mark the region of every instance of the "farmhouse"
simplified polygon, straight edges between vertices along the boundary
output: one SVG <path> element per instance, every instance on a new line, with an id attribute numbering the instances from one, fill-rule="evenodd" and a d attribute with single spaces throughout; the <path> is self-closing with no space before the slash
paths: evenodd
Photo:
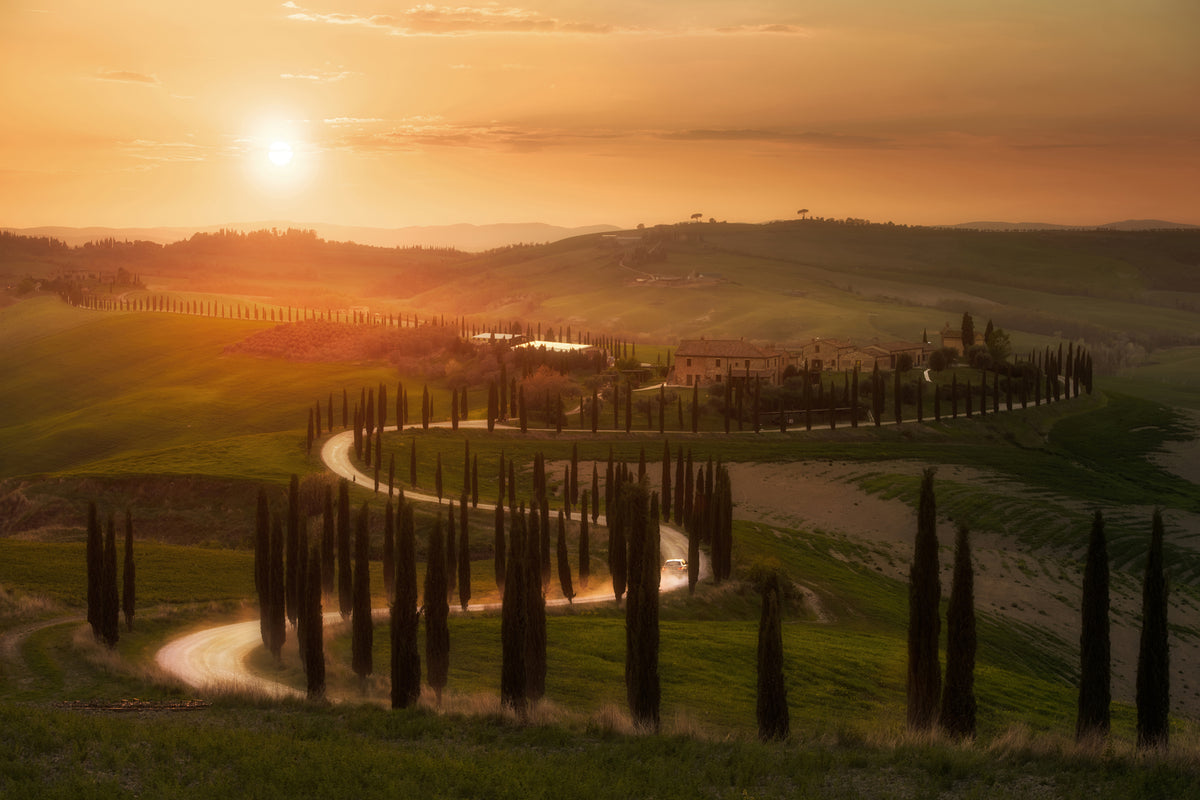
<path id="1" fill-rule="evenodd" d="M 742 339 L 734 340 L 701 338 L 681 341 L 675 353 L 674 378 L 672 382 L 678 385 L 706 385 L 731 380 L 759 379 L 770 384 L 780 384 L 788 359 L 787 354 L 772 348 L 757 346 Z"/>
<path id="2" fill-rule="evenodd" d="M 961 329 L 953 329 L 948 321 L 940 333 L 942 348 L 953 348 L 959 356 L 965 352 L 962 341 L 962 333 Z"/>

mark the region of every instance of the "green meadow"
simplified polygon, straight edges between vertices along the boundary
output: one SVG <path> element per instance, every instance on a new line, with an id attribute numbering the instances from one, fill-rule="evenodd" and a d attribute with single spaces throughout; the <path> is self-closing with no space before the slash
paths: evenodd
<path id="1" fill-rule="evenodd" d="M 1132 748 L 1135 711 L 1126 701 L 1113 704 L 1113 743 L 1099 751 L 1073 744 L 1077 658 L 1071 639 L 1004 613 L 980 613 L 976 677 L 980 734 L 973 744 L 904 734 L 906 585 L 878 563 L 908 556 L 813 526 L 739 518 L 735 530 L 736 576 L 732 583 L 664 597 L 662 607 L 663 734 L 633 731 L 624 715 L 623 615 L 612 602 L 550 610 L 547 699 L 525 724 L 497 707 L 499 618 L 490 611 L 451 617 L 451 670 L 445 707 L 393 713 L 386 706 L 387 623 L 376 624 L 375 675 L 365 698 L 350 671 L 348 633 L 329 630 L 330 689 L 349 701 L 327 705 L 216 694 L 204 710 L 115 714 L 63 705 L 63 701 L 182 700 L 193 693 L 155 673 L 153 654 L 172 635 L 254 616 L 251 540 L 254 492 L 265 483 L 277 505 L 289 476 L 323 473 L 318 455 L 304 452 L 304 418 L 314 403 L 401 381 L 418 402 L 422 379 L 379 364 L 297 363 L 225 352 L 268 323 L 156 313 L 84 311 L 43 295 L 0 308 L 0 637 L 34 626 L 0 670 L 0 736 L 19 756 L 0 763 L 0 794 L 16 796 L 273 796 L 292 789 L 376 796 L 813 797 L 912 796 L 1186 796 L 1200 787 L 1196 719 L 1176 712 L 1171 753 L 1138 754 Z M 725 282 L 712 291 L 637 285 L 638 303 L 612 288 L 612 255 L 587 237 L 515 254 L 463 259 L 491 278 L 570 283 L 573 295 L 545 294 L 534 311 L 549 324 L 587 307 L 587 324 L 637 337 L 639 360 L 664 362 L 678 321 L 713 313 L 711 334 L 770 338 L 838 334 L 909 339 L 959 317 L 971 298 L 995 298 L 990 316 L 1021 313 L 1013 343 L 1040 347 L 1066 326 L 1129 327 L 1144 339 L 1200 333 L 1193 311 L 1165 308 L 1148 319 L 1144 305 L 1124 300 L 1157 272 L 1128 267 L 1121 253 L 963 233 L 950 242 L 915 231 L 869 231 L 856 240 L 844 231 L 716 225 L 673 247 L 666 263 L 641 268 L 658 273 L 720 272 Z M 865 494 L 915 507 L 918 479 L 901 462 L 979 469 L 988 480 L 938 479 L 940 513 L 1013 543 L 1032 571 L 1075 571 L 1092 508 L 1106 510 L 1116 585 L 1136 592 L 1148 512 L 1155 505 L 1182 521 L 1200 514 L 1200 487 L 1164 467 L 1156 455 L 1196 437 L 1187 409 L 1200 408 L 1194 348 L 1155 349 L 1145 364 L 1099 380 L 1096 394 L 1034 408 L 934 422 L 927 403 L 925 424 L 723 432 L 717 415 L 707 416 L 700 434 L 666 428 L 671 451 L 736 464 L 850 464 L 847 481 Z M 431 491 L 438 457 L 448 498 L 462 493 L 464 446 L 478 459 L 481 503 L 495 502 L 500 459 L 515 461 L 520 496 L 528 496 L 534 453 L 545 454 L 555 507 L 562 501 L 562 468 L 578 448 L 581 489 L 612 455 L 635 466 L 642 451 L 657 482 L 664 437 L 639 419 L 633 433 L 580 431 L 577 417 L 566 432 L 411 429 L 383 436 L 400 487 L 408 489 L 411 448 L 416 447 L 419 491 Z M 131 507 L 138 537 L 139 618 L 112 653 L 83 633 L 83 522 L 88 499 L 118 519 Z M 776 569 L 811 592 L 790 597 L 784 637 L 793 737 L 780 745 L 755 741 L 756 570 Z M 1200 608 L 1200 553 L 1181 525 L 1167 545 L 1174 591 L 1184 608 Z M 493 600 L 490 511 L 471 512 L 473 602 Z M 279 665 L 259 649 L 249 667 L 300 686 L 294 648 Z M 1087 298 L 1050 302 L 1099 260 L 1108 265 Z M 378 554 L 383 498 L 355 484 L 351 504 L 370 502 Z M 1192 615 L 1172 630 L 1186 659 L 1199 635 Z M 603 529 L 593 529 L 593 583 L 605 580 Z M 987 271 L 1015 259 L 1023 247 L 1027 266 L 1017 277 Z M 434 307 L 450 297 L 433 285 L 410 299 Z M 447 386 L 429 382 L 439 417 L 450 407 Z M 471 389 L 473 418 L 481 416 L 484 392 Z M 457 303 L 470 304 L 483 280 L 460 292 Z M 380 606 L 382 577 L 377 563 L 371 581 Z"/>

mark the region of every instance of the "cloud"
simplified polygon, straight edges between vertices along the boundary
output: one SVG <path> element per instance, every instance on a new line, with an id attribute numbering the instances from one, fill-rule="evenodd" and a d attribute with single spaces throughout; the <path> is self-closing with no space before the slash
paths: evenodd
<path id="1" fill-rule="evenodd" d="M 157 87 L 162 85 L 156 75 L 131 71 L 115 70 L 108 70 L 106 71 L 101 71 L 92 76 L 93 79 L 98 80 L 136 84 Z"/>
<path id="2" fill-rule="evenodd" d="M 489 5 L 481 7 L 463 6 L 439 6 L 429 3 L 418 5 L 398 13 L 366 15 L 343 13 L 325 13 L 303 8 L 290 1 L 282 6 L 292 12 L 286 17 L 296 21 L 360 27 L 379 30 L 394 35 L 456 35 L 480 33 L 553 33 L 598 34 L 612 32 L 613 26 L 582 21 L 565 21 L 526 9 Z"/>
<path id="3" fill-rule="evenodd" d="M 289 73 L 281 73 L 280 78 L 287 80 L 301 80 L 319 83 L 331 83 L 341 81 L 349 77 L 360 74 L 352 71 L 342 71 L 338 72 Z"/>
<path id="4" fill-rule="evenodd" d="M 808 144 L 816 146 L 846 148 L 879 148 L 895 146 L 895 141 L 883 138 L 858 135 L 808 131 L 799 132 L 782 130 L 758 129 L 694 129 L 692 130 L 670 131 L 658 133 L 659 138 L 675 141 L 749 141 L 800 144 Z"/>
<path id="5" fill-rule="evenodd" d="M 118 149 L 128 156 L 143 162 L 143 168 L 168 163 L 200 162 L 205 160 L 211 155 L 210 148 L 191 142 L 164 142 L 141 139 L 119 142 Z"/>

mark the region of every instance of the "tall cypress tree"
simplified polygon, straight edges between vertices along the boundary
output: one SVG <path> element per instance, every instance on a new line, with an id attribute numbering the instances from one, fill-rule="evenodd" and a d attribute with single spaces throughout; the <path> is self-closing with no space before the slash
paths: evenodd
<path id="1" fill-rule="evenodd" d="M 371 612 L 369 550 L 369 509 L 365 500 L 357 515 L 354 546 L 354 561 L 352 627 L 352 667 L 365 688 L 366 678 L 373 673 L 373 623 Z"/>
<path id="2" fill-rule="evenodd" d="M 464 494 L 460 503 L 460 516 L 458 558 L 457 569 L 459 602 L 462 612 L 467 610 L 471 596 L 471 565 L 466 495 Z"/>
<path id="3" fill-rule="evenodd" d="M 525 526 L 523 508 L 519 513 L 514 509 L 512 516 L 501 617 L 501 641 L 502 645 L 501 676 L 501 704 L 524 716 L 527 710 L 525 645 L 528 616 L 526 561 L 524 550 Z"/>
<path id="4" fill-rule="evenodd" d="M 307 575 L 305 583 L 305 647 L 303 655 L 305 667 L 307 696 L 310 700 L 319 700 L 325 696 L 326 683 L 323 638 L 321 551 L 316 547 L 307 555 Z"/>
<path id="5" fill-rule="evenodd" d="M 412 437 L 410 449 L 409 482 L 410 486 L 414 488 L 418 486 L 417 456 L 416 447 L 416 438 Z"/>
<path id="6" fill-rule="evenodd" d="M 458 562 L 457 545 L 456 513 L 454 502 L 450 501 L 448 505 L 447 519 L 448 523 L 445 541 L 446 567 L 446 597 L 448 603 L 452 601 L 457 589 Z"/>
<path id="7" fill-rule="evenodd" d="M 103 558 L 102 587 L 102 613 L 101 638 L 109 648 L 115 647 L 119 639 L 120 600 L 117 571 L 117 563 L 115 527 L 115 521 L 111 513 L 108 518 L 105 535 Z"/>
<path id="8" fill-rule="evenodd" d="M 756 712 L 759 736 L 764 741 L 787 739 L 790 731 L 790 721 L 786 688 L 783 673 L 783 655 L 781 597 L 778 576 L 773 574 L 765 583 L 762 589 L 762 607 L 758 632 L 757 655 L 757 693 Z"/>
<path id="9" fill-rule="evenodd" d="M 669 443 L 665 438 L 664 441 L 660 482 L 661 486 L 662 506 L 662 519 L 670 523 L 672 510 L 671 477 L 671 459 Z"/>
<path id="10" fill-rule="evenodd" d="M 627 483 L 622 488 L 622 507 L 629 535 L 629 551 L 630 591 L 626 606 L 626 629 L 627 633 L 626 672 L 627 698 L 634 723 L 657 732 L 660 722 L 661 687 L 658 666 L 659 636 L 659 609 L 660 553 L 657 493 L 647 499 L 648 489 L 644 483 Z"/>
<path id="11" fill-rule="evenodd" d="M 1111 668 L 1109 571 L 1104 523 L 1101 511 L 1097 509 L 1094 513 L 1083 577 L 1083 588 L 1080 641 L 1080 678 L 1076 732 L 1076 741 L 1107 737 L 1110 727 L 1111 683 Z"/>
<path id="12" fill-rule="evenodd" d="M 385 505 L 384 534 L 382 556 L 385 597 L 390 604 L 393 600 L 395 595 L 395 555 L 394 551 L 395 535 L 395 519 L 393 507 L 390 498 Z"/>
<path id="13" fill-rule="evenodd" d="M 87 618 L 95 638 L 99 640 L 102 634 L 102 622 L 104 551 L 103 535 L 95 503 L 89 501 L 86 556 L 87 594 Z"/>
<path id="14" fill-rule="evenodd" d="M 974 673 L 976 649 L 976 633 L 973 590 L 973 568 L 967 527 L 961 523 L 957 526 L 953 579 L 947 612 L 947 650 L 945 679 L 939 721 L 942 728 L 956 738 L 974 738 L 976 730 L 976 701 L 974 691 Z"/>
<path id="15" fill-rule="evenodd" d="M 600 511 L 600 499 L 598 469 L 596 463 L 593 461 L 593 470 L 591 486 L 592 512 L 592 523 L 598 523 Z"/>
<path id="16" fill-rule="evenodd" d="M 298 571 L 300 511 L 299 504 L 299 477 L 293 473 L 290 478 L 288 494 L 286 554 L 286 608 L 288 621 L 294 625 L 296 624 L 300 598 L 297 593 L 300 577 Z"/>
<path id="17" fill-rule="evenodd" d="M 933 486 L 934 469 L 927 468 L 922 479 L 918 511 L 918 524 L 909 584 L 908 674 L 907 681 L 907 724 L 911 730 L 929 730 L 935 721 L 941 685 L 940 665 L 938 659 L 939 650 L 941 589 L 938 562 L 938 545 L 936 531 L 936 507 Z"/>
<path id="18" fill-rule="evenodd" d="M 125 531 L 122 606 L 128 631 L 133 631 L 133 619 L 136 609 L 136 578 L 133 543 L 133 529 L 131 512 L 128 508 L 126 512 Z"/>
<path id="19" fill-rule="evenodd" d="M 579 580 L 582 590 L 587 588 L 590 576 L 590 549 L 589 532 L 588 509 L 589 493 L 585 490 L 582 494 L 581 503 L 582 501 L 578 544 L 579 550 Z"/>
<path id="20" fill-rule="evenodd" d="M 501 496 L 496 505 L 494 511 L 494 537 L 493 546 L 494 576 L 498 590 L 503 595 L 505 591 L 506 580 L 505 540 L 504 521 L 503 499 Z"/>
<path id="21" fill-rule="evenodd" d="M 334 518 L 332 486 L 326 484 L 324 488 L 322 537 L 320 554 L 322 595 L 332 597 L 335 586 L 335 566 L 336 532 Z"/>
<path id="22" fill-rule="evenodd" d="M 270 601 L 270 514 L 265 490 L 260 487 L 257 498 L 256 511 L 255 562 L 255 585 L 260 607 L 260 632 L 263 643 L 269 647 Z"/>
<path id="23" fill-rule="evenodd" d="M 420 694 L 421 670 L 418 643 L 419 620 L 413 509 L 411 504 L 403 504 L 401 508 L 396 549 L 397 568 L 395 600 L 391 607 L 391 699 L 393 708 L 406 708 L 416 704 Z"/>
<path id="24" fill-rule="evenodd" d="M 281 658 L 281 651 L 286 639 L 286 618 L 284 558 L 285 538 L 282 520 L 275 514 L 272 518 L 271 531 L 269 577 L 269 639 L 267 646 L 278 662 Z"/>
<path id="25" fill-rule="evenodd" d="M 445 549 L 443 540 L 442 519 L 439 513 L 430 532 L 427 557 L 427 565 L 423 597 L 426 622 L 426 642 L 427 682 L 434 691 L 439 705 L 447 681 L 449 650 L 448 612 Z"/>
<path id="26" fill-rule="evenodd" d="M 1143 588 L 1142 626 L 1140 638 L 1136 684 L 1137 726 L 1137 744 L 1139 748 L 1166 747 L 1168 742 L 1169 690 L 1169 655 L 1167 618 L 1168 586 L 1164 568 L 1163 545 L 1164 532 L 1161 509 L 1154 509 L 1151 538 L 1147 557 Z"/>
<path id="27" fill-rule="evenodd" d="M 353 579 L 351 557 L 350 513 L 348 491 L 348 483 L 344 478 L 339 481 L 339 493 L 337 515 L 337 555 L 339 610 L 343 619 L 350 616 L 353 606 Z"/>
<path id="28" fill-rule="evenodd" d="M 527 626 L 525 632 L 526 697 L 534 703 L 544 695 L 546 671 L 546 636 L 545 589 L 547 581 L 543 579 L 543 563 L 545 559 L 542 553 L 547 537 L 535 535 L 532 521 L 542 516 L 538 528 L 544 530 L 549 526 L 544 515 L 540 515 L 537 509 L 531 508 L 529 533 L 525 538 L 525 570 L 526 589 L 525 593 Z"/>
<path id="29" fill-rule="evenodd" d="M 558 575 L 563 596 L 567 598 L 569 603 L 573 601 L 575 594 L 572 581 L 566 538 L 564 514 L 560 510 L 558 517 L 556 549 Z"/>

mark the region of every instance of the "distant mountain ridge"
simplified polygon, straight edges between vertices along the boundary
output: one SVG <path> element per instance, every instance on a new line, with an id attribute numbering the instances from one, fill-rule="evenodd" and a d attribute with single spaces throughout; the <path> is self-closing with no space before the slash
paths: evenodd
<path id="1" fill-rule="evenodd" d="M 1126 220 L 1093 226 L 1083 225 L 1064 225 L 1051 223 L 1029 222 L 975 221 L 948 226 L 957 229 L 968 229 L 992 231 L 1027 231 L 1050 230 L 1084 230 L 1105 229 L 1126 231 L 1180 229 L 1196 229 L 1200 226 L 1190 224 L 1151 219 L 1149 220 Z"/>
<path id="2" fill-rule="evenodd" d="M 318 236 L 329 241 L 349 241 L 364 245 L 382 247 L 444 247 L 467 251 L 482 251 L 515 244 L 552 242 L 581 235 L 622 230 L 616 226 L 603 224 L 577 227 L 564 227 L 541 223 L 505 223 L 481 225 L 461 224 L 438 226 L 411 226 L 393 229 L 273 220 L 197 227 L 161 227 L 139 228 L 83 227 L 47 226 L 30 228 L 2 228 L 23 236 L 56 238 L 71 246 L 109 238 L 134 241 L 140 240 L 166 244 L 187 239 L 197 232 L 210 233 L 222 230 L 250 231 L 275 228 L 280 229 L 294 228 L 315 230 Z"/>

